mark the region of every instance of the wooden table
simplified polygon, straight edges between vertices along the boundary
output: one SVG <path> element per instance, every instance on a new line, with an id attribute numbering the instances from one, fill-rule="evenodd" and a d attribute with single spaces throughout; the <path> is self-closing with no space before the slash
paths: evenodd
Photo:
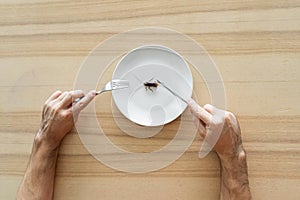
<path id="1" fill-rule="evenodd" d="M 275 0 L 227 1 L 223 0 L 211 1 L 185 0 L 135 1 L 131 0 L 117 1 L 106 0 L 102 1 L 88 0 L 89 1 L 3 0 L 0 3 L 0 93 L 0 199 L 13 199 L 25 170 L 31 149 L 33 138 L 39 126 L 41 109 L 44 102 L 54 90 L 71 90 L 78 70 L 88 53 L 99 43 L 113 35 L 130 29 L 151 26 L 167 27 L 186 34 L 200 43 L 206 48 L 219 68 L 226 89 L 228 109 L 235 113 L 239 118 L 243 134 L 243 141 L 248 154 L 249 177 L 253 199 L 300 199 L 300 92 L 300 0 Z M 219 199 L 219 166 L 217 156 L 213 153 L 200 161 L 198 154 L 200 144 L 198 136 L 181 158 L 168 167 L 155 172 L 144 174 L 129 174 L 113 170 L 100 163 L 89 154 L 82 144 L 76 132 L 72 131 L 64 140 L 58 159 L 54 199 L 157 199 Z M 97 116 L 111 135 L 111 140 L 127 150 L 138 152 L 150 151 L 164 146 L 169 139 L 162 134 L 151 139 L 153 145 L 150 149 L 147 141 L 126 136 L 120 137 L 121 132 L 111 118 L 111 94 L 105 94 L 96 100 L 96 106 L 100 107 Z M 211 101 L 204 82 L 198 77 L 194 77 L 194 91 L 202 95 L 198 102 L 202 105 Z M 171 132 L 178 124 L 178 120 L 165 127 L 165 131 Z M 112 67 L 107 72 L 106 78 L 111 77 Z"/>

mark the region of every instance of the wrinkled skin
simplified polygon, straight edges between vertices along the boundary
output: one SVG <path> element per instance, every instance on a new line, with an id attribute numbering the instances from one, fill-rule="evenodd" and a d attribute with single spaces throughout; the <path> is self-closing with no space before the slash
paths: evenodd
<path id="1" fill-rule="evenodd" d="M 95 96 L 95 91 L 91 91 L 85 97 L 82 91 L 76 90 L 78 91 L 62 92 L 58 91 L 52 94 L 47 100 L 43 108 L 41 125 L 35 137 L 33 144 L 31 156 L 22 182 L 18 191 L 16 199 L 24 199 L 29 200 L 36 199 L 49 200 L 53 198 L 53 194 L 55 171 L 59 147 L 64 137 L 71 131 L 78 116 L 81 110 L 85 108 L 88 104 Z M 72 102 L 79 97 L 84 97 L 76 103 Z"/>
<path id="2" fill-rule="evenodd" d="M 77 91 L 63 92 L 57 91 L 51 95 L 45 103 L 42 114 L 42 119 L 39 131 L 36 135 L 34 141 L 31 155 L 27 169 L 17 195 L 17 199 L 52 199 L 54 186 L 55 170 L 59 147 L 63 139 L 71 130 L 81 110 L 85 108 L 95 97 L 95 90 L 84 96 L 83 91 Z M 221 165 L 221 188 L 220 197 L 224 200 L 247 200 L 251 198 L 248 180 L 246 158 L 246 154 L 243 148 L 242 144 L 240 127 L 236 118 L 232 113 L 217 109 L 210 105 L 206 105 L 202 108 L 191 99 L 188 105 L 194 117 L 195 122 L 197 125 L 202 139 L 205 138 L 219 156 Z M 218 131 L 221 133 L 215 144 L 211 138 L 215 138 Z M 73 103 L 73 100 L 82 97 L 77 103 Z"/>
<path id="3" fill-rule="evenodd" d="M 75 104 L 73 106 L 73 101 L 76 99 L 84 96 L 83 92 L 79 90 L 75 90 L 77 91 L 63 92 L 57 91 L 50 96 L 45 103 L 42 113 L 42 119 L 39 132 L 36 136 L 36 139 L 45 140 L 46 144 L 50 149 L 54 149 L 58 147 L 66 134 L 70 132 L 74 125 L 74 121 L 76 121 L 78 117 L 79 113 L 91 100 L 95 95 L 94 91 L 90 93 Z"/>
<path id="4" fill-rule="evenodd" d="M 231 112 L 220 110 L 209 104 L 207 104 L 203 107 L 199 106 L 196 102 L 191 99 L 188 102 L 188 106 L 194 118 L 194 122 L 198 128 L 201 139 L 204 139 L 215 151 L 220 159 L 221 167 L 221 187 L 220 198 L 226 200 L 228 199 L 233 200 L 237 199 L 240 200 L 246 200 L 251 199 L 251 195 L 249 186 L 246 159 L 246 153 L 242 145 L 241 132 L 237 118 Z M 219 131 L 220 132 L 219 139 L 215 134 Z M 214 140 L 214 138 L 218 140 Z M 216 141 L 216 143 L 212 142 Z"/>

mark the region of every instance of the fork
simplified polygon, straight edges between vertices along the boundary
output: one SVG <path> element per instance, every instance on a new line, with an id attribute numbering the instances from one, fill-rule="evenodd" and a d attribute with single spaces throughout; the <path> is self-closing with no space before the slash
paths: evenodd
<path id="1" fill-rule="evenodd" d="M 129 87 L 129 81 L 127 80 L 122 80 L 116 79 L 111 81 L 110 81 L 107 83 L 106 84 L 102 89 L 96 92 L 96 95 L 98 95 L 104 92 L 115 90 L 127 88 Z M 82 99 L 85 96 L 81 97 L 80 97 L 74 100 L 73 103 L 75 103 Z"/>
<path id="2" fill-rule="evenodd" d="M 122 80 L 116 79 L 114 80 L 113 80 L 107 83 L 102 89 L 97 92 L 96 91 L 96 95 L 98 95 L 104 92 L 111 91 L 111 90 L 115 90 L 127 88 L 129 87 L 129 81 L 127 80 Z"/>

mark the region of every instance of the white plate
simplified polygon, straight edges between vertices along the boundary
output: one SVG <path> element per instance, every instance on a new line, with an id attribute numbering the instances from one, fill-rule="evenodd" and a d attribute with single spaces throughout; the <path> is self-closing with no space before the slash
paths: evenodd
<path id="1" fill-rule="evenodd" d="M 192 95 L 193 83 L 192 75 L 188 65 L 182 57 L 175 51 L 166 47 L 158 45 L 150 45 L 148 46 L 142 46 L 132 50 L 123 57 L 117 65 L 113 75 L 113 79 L 120 79 L 129 80 L 129 88 L 120 90 L 116 90 L 112 92 L 113 99 L 117 107 L 124 116 L 135 123 L 146 126 L 159 126 L 170 122 L 177 118 L 185 109 L 187 105 L 160 85 L 152 91 L 146 89 L 143 83 L 152 79 L 151 83 L 157 79 L 164 83 L 178 94 L 187 100 Z"/>

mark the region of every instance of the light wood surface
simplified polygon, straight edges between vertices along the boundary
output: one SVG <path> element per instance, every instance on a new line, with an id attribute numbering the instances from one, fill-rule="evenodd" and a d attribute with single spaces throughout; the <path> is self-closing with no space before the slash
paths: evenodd
<path id="1" fill-rule="evenodd" d="M 207 1 L 189 0 L 161 1 L 106 0 L 102 1 L 20 0 L 1 0 L 0 5 L 0 157 L 0 199 L 13 199 L 25 170 L 30 153 L 34 135 L 38 129 L 40 118 L 40 110 L 47 97 L 55 90 L 71 90 L 78 70 L 87 55 L 96 45 L 113 35 L 126 30 L 145 26 L 157 26 L 170 28 L 188 35 L 204 46 L 218 66 L 226 87 L 227 107 L 238 116 L 242 128 L 244 145 L 248 153 L 249 178 L 253 199 L 284 199 L 293 200 L 300 199 L 300 68 L 300 0 L 295 0 Z M 200 144 L 198 136 L 180 159 L 164 169 L 151 173 L 137 175 L 124 173 L 110 169 L 93 158 L 83 146 L 76 132 L 72 131 L 65 139 L 61 148 L 58 160 L 54 199 L 108 199 L 112 200 L 129 199 L 188 199 L 219 199 L 219 164 L 216 155 L 212 153 L 204 159 L 198 159 Z M 172 135 L 172 131 L 178 124 L 178 120 L 166 126 L 164 131 L 169 133 L 152 138 L 151 147 L 147 146 L 148 142 L 123 135 L 113 121 L 111 111 L 111 94 L 105 94 L 96 98 L 97 116 L 110 135 L 111 140 L 125 149 L 137 152 L 151 151 L 162 147 Z M 211 102 L 204 81 L 195 75 L 194 92 L 199 95 L 199 103 L 203 104 Z M 104 76 L 109 79 L 113 70 L 111 66 Z"/>

